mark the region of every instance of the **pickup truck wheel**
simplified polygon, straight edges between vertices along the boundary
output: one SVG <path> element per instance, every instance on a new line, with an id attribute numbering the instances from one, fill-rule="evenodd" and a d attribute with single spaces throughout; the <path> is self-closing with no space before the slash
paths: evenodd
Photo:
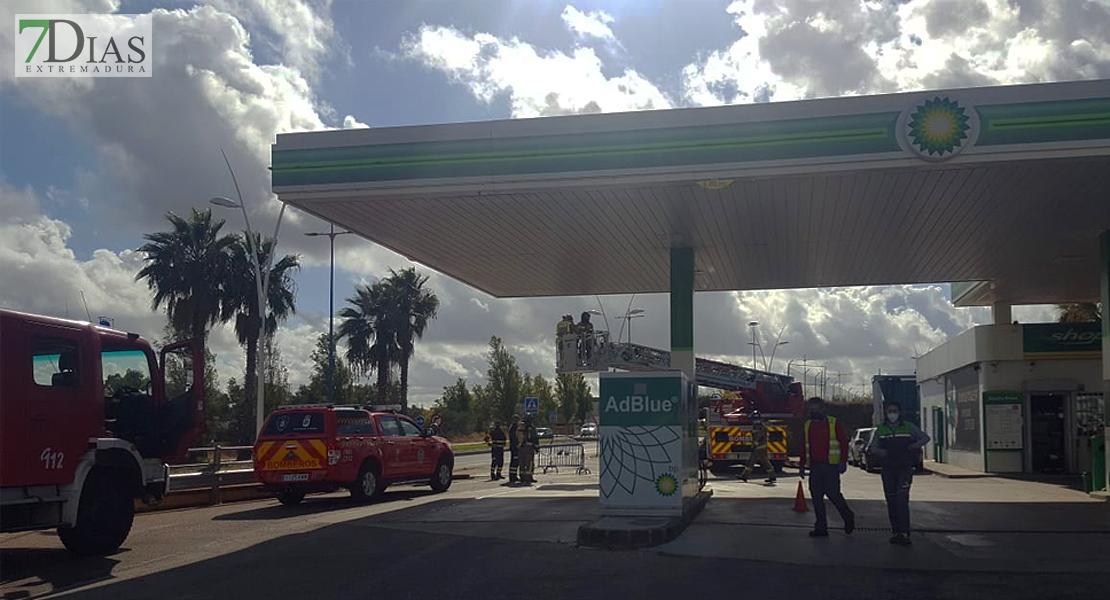
<path id="1" fill-rule="evenodd" d="M 302 491 L 290 490 L 283 490 L 277 493 L 277 498 L 282 505 L 289 506 L 297 506 L 302 502 L 306 494 Z"/>
<path id="2" fill-rule="evenodd" d="M 351 493 L 353 498 L 359 502 L 369 502 L 373 500 L 382 492 L 385 487 L 381 485 L 379 476 L 375 466 L 368 463 L 363 466 L 357 479 L 351 487 Z"/>
<path id="3" fill-rule="evenodd" d="M 134 519 L 134 502 L 125 479 L 120 476 L 114 476 L 95 468 L 87 476 L 80 497 L 76 524 L 72 527 L 60 527 L 58 533 L 65 547 L 73 553 L 86 556 L 103 556 L 116 552 L 129 535 Z"/>
<path id="4" fill-rule="evenodd" d="M 434 492 L 441 493 L 448 490 L 452 482 L 452 474 L 453 468 L 450 462 L 442 459 L 437 465 L 436 469 L 430 481 L 430 485 Z"/>

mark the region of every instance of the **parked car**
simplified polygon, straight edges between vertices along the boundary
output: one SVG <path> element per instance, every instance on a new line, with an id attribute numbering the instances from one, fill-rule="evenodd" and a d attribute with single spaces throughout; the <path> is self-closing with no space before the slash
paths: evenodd
<path id="1" fill-rule="evenodd" d="M 597 437 L 599 433 L 597 424 L 592 423 L 588 423 L 583 425 L 579 433 L 579 437 L 586 438 L 593 438 Z"/>
<path id="2" fill-rule="evenodd" d="M 554 432 L 551 428 L 541 427 L 537 429 L 537 434 L 540 440 L 550 439 L 554 439 Z"/>
<path id="3" fill-rule="evenodd" d="M 412 482 L 428 484 L 435 492 L 444 492 L 451 486 L 454 458 L 450 443 L 429 429 L 422 430 L 407 416 L 389 410 L 333 406 L 308 405 L 281 407 L 268 417 L 254 448 L 256 478 L 266 491 L 274 493 L 283 505 L 298 505 L 307 493 L 348 489 L 355 500 L 365 502 L 373 501 L 391 484 Z"/>
<path id="4" fill-rule="evenodd" d="M 857 430 L 849 443 L 848 456 L 849 464 L 864 468 L 864 464 L 867 459 L 865 450 L 871 439 L 876 429 L 874 428 L 862 428 Z"/>

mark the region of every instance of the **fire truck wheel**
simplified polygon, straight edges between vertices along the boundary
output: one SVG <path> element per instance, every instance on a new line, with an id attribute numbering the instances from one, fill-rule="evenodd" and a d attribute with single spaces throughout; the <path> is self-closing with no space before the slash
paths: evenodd
<path id="1" fill-rule="evenodd" d="M 437 465 L 436 469 L 430 481 L 431 488 L 438 493 L 445 492 L 450 487 L 452 480 L 452 466 L 450 462 L 442 458 Z"/>
<path id="2" fill-rule="evenodd" d="M 116 552 L 129 535 L 134 516 L 134 502 L 125 478 L 100 469 L 94 469 L 87 476 L 80 496 L 76 526 L 62 527 L 57 531 L 65 547 L 73 553 L 88 556 L 103 556 Z"/>
<path id="3" fill-rule="evenodd" d="M 351 487 L 351 493 L 356 502 L 369 502 L 373 500 L 381 493 L 383 489 L 377 467 L 374 463 L 366 462 L 361 469 L 357 479 Z"/>
<path id="4" fill-rule="evenodd" d="M 277 498 L 282 505 L 289 506 L 297 506 L 302 502 L 306 494 L 302 491 L 290 490 L 283 490 L 277 493 Z"/>

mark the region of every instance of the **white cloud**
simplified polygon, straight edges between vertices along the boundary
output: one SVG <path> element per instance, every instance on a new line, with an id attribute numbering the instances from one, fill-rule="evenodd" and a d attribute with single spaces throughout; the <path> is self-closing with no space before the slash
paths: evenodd
<path id="1" fill-rule="evenodd" d="M 1109 77 L 1110 73 L 1110 4 L 1103 0 L 1010 1 L 1006 0 L 912 0 L 904 3 L 861 0 L 737 0 L 727 10 L 743 33 L 728 49 L 714 51 L 687 66 L 683 72 L 687 101 L 702 105 L 774 99 L 779 100 L 937 88 Z"/>
<path id="2" fill-rule="evenodd" d="M 346 115 L 343 120 L 342 129 L 369 128 L 369 125 L 366 124 L 359 121 L 352 115 Z"/>
<path id="3" fill-rule="evenodd" d="M 614 41 L 616 37 L 609 25 L 614 22 L 614 17 L 603 11 L 593 11 L 585 12 L 581 11 L 574 6 L 567 4 L 561 16 L 564 23 L 573 33 L 580 37 L 595 37 L 603 40 Z"/>
<path id="4" fill-rule="evenodd" d="M 517 38 L 503 39 L 487 33 L 467 34 L 455 28 L 426 25 L 405 38 L 401 48 L 403 56 L 442 72 L 453 82 L 467 86 L 476 99 L 487 104 L 503 94 L 509 96 L 512 117 L 530 117 L 566 114 L 671 108 L 672 103 L 660 89 L 635 70 L 625 69 L 620 76 L 606 77 L 601 60 L 593 49 L 577 45 L 569 54 L 559 51 L 544 51 Z"/>
<path id="5" fill-rule="evenodd" d="M 296 0 L 211 0 L 208 4 L 234 16 L 253 32 L 254 44 L 267 44 L 272 54 L 282 57 L 282 63 L 296 69 L 307 78 L 313 81 L 318 80 L 321 70 L 321 61 L 333 54 L 346 55 L 347 50 L 337 37 L 334 23 L 330 14 L 331 0 L 300 1 Z"/>

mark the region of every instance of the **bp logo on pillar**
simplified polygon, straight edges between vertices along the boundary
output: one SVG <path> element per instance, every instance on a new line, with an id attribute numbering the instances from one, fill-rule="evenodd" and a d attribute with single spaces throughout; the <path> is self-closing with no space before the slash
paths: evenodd
<path id="1" fill-rule="evenodd" d="M 903 149 L 922 159 L 935 162 L 947 160 L 957 155 L 974 144 L 978 137 L 980 129 L 978 114 L 973 107 L 949 97 L 935 96 L 910 107 L 902 112 L 896 126 L 898 142 Z"/>

